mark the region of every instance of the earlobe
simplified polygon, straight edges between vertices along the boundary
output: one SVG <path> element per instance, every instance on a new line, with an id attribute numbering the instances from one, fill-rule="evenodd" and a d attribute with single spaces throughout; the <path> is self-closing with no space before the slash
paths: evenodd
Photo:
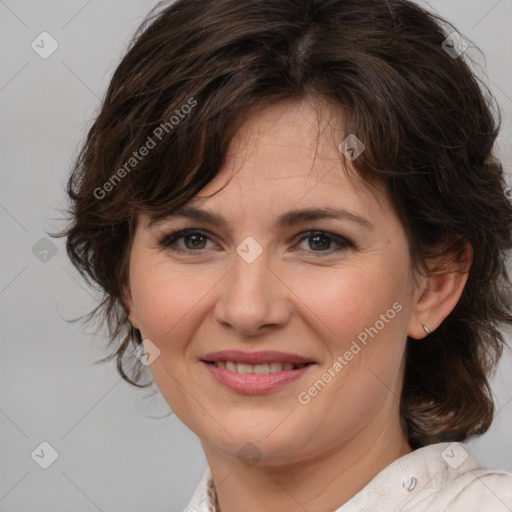
<path id="1" fill-rule="evenodd" d="M 470 244 L 466 244 L 464 250 L 459 253 L 456 258 L 439 262 L 431 270 L 431 274 L 424 280 L 417 300 L 413 307 L 408 330 L 408 336 L 417 339 L 424 338 L 434 331 L 452 311 L 460 299 L 466 284 L 473 257 L 473 251 Z"/>

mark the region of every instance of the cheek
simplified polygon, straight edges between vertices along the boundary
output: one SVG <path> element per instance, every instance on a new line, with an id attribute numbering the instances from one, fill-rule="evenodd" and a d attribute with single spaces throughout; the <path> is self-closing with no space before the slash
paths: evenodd
<path id="1" fill-rule="evenodd" d="M 208 422 L 208 417 L 202 418 L 206 413 L 202 408 L 190 403 L 190 396 L 182 391 L 185 382 L 187 388 L 195 388 L 198 384 L 189 379 L 194 379 L 194 375 L 189 373 L 195 366 L 186 363 L 189 358 L 192 362 L 192 356 L 188 350 L 190 343 L 205 313 L 204 306 L 208 300 L 208 294 L 219 280 L 216 272 L 203 272 L 199 279 L 197 269 L 174 265 L 166 261 L 150 262 L 146 259 L 143 265 L 137 266 L 134 259 L 131 278 L 132 292 L 136 306 L 141 332 L 143 339 L 149 339 L 156 344 L 160 351 L 159 355 L 149 367 L 156 385 L 174 413 L 191 429 L 197 428 L 198 421 Z"/>
<path id="2" fill-rule="evenodd" d="M 147 262 L 142 266 L 137 266 L 135 260 L 133 273 L 131 277 L 133 295 L 143 337 L 151 339 L 167 352 L 179 350 L 187 341 L 192 334 L 192 330 L 197 324 L 202 302 L 207 300 L 208 294 L 215 286 L 218 281 L 217 273 L 201 272 L 201 279 L 197 278 L 197 270 L 190 266 L 183 265 L 179 266 L 171 264 L 167 261 Z"/>
<path id="3" fill-rule="evenodd" d="M 330 353 L 330 360 L 325 361 L 324 375 L 327 386 L 312 402 L 321 415 L 332 416 L 332 425 L 345 425 L 349 431 L 365 418 L 369 418 L 382 404 L 390 392 L 399 395 L 399 381 L 400 367 L 404 355 L 406 326 L 409 304 L 407 300 L 410 280 L 405 263 L 400 271 L 385 265 L 383 260 L 370 265 L 352 266 L 318 278 L 314 282 L 304 279 L 296 284 L 302 288 L 297 294 L 308 292 L 308 305 L 326 327 L 328 334 L 324 339 Z M 350 416 L 346 416 L 347 407 L 353 412 Z M 390 257 L 389 261 L 398 261 Z M 334 428 L 333 435 L 337 435 Z"/>
<path id="4" fill-rule="evenodd" d="M 304 316 L 310 318 L 315 325 L 315 330 L 325 333 L 325 339 L 329 340 L 330 348 L 337 355 L 344 352 L 359 335 L 364 340 L 365 334 L 370 339 L 376 328 L 381 338 L 402 331 L 403 323 L 400 319 L 404 310 L 403 298 L 408 285 L 407 276 L 391 272 L 381 264 L 333 269 L 322 269 L 318 272 L 294 277 L 293 282 L 289 281 L 290 287 L 303 303 Z"/>
<path id="5" fill-rule="evenodd" d="M 322 429 L 324 439 L 338 440 L 346 433 L 355 432 L 372 419 L 384 404 L 400 394 L 400 370 L 405 348 L 404 338 L 407 310 L 406 298 L 409 281 L 405 272 L 400 275 L 381 265 L 369 266 L 361 268 L 352 267 L 323 276 L 320 272 L 315 279 L 304 278 L 293 287 L 298 296 L 307 297 L 308 317 L 322 328 L 323 343 L 329 355 L 318 375 L 307 382 L 302 390 L 302 400 L 310 401 L 298 410 L 305 416 L 324 418 Z M 318 385 L 319 379 L 326 384 Z"/>

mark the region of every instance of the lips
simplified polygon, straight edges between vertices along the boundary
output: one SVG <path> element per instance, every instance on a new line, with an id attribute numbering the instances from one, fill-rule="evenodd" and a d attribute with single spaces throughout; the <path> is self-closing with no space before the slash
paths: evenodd
<path id="1" fill-rule="evenodd" d="M 309 371 L 316 362 L 299 355 L 288 353 L 272 351 L 249 352 L 235 351 L 229 350 L 206 354 L 201 360 L 210 374 L 216 381 L 237 392 L 251 395 L 269 392 L 281 387 L 286 384 L 296 380 Z"/>

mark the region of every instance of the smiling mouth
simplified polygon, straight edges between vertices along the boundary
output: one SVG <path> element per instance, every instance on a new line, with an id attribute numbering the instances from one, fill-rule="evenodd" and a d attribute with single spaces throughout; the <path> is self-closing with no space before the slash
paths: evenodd
<path id="1" fill-rule="evenodd" d="M 217 368 L 224 369 L 234 373 L 245 374 L 268 374 L 301 369 L 315 363 L 309 363 L 297 364 L 286 362 L 283 363 L 279 362 L 273 362 L 257 364 L 253 365 L 249 364 L 237 363 L 233 361 L 203 361 Z"/>

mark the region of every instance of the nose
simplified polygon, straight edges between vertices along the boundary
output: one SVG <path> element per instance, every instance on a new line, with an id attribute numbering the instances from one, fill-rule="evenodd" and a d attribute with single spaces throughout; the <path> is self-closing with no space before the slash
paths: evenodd
<path id="1" fill-rule="evenodd" d="M 270 268 L 266 250 L 256 260 L 249 263 L 235 253 L 233 266 L 218 289 L 218 299 L 215 306 L 215 319 L 225 327 L 229 327 L 244 336 L 254 336 L 284 326 L 289 321 L 291 304 L 287 296 L 287 288 L 276 272 Z"/>

